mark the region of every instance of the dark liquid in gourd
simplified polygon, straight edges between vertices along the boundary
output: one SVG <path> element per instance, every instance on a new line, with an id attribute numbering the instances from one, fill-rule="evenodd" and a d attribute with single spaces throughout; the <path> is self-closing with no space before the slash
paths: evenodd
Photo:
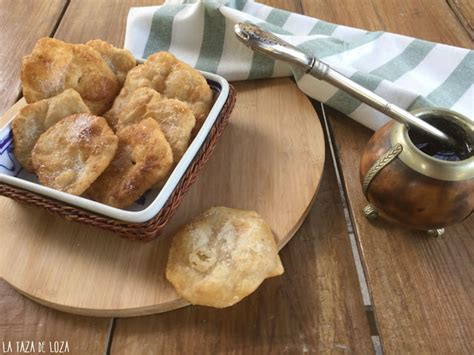
<path id="1" fill-rule="evenodd" d="M 426 116 L 421 118 L 442 131 L 456 140 L 457 145 L 446 144 L 415 128 L 410 128 L 408 132 L 410 138 L 417 148 L 426 154 L 438 159 L 448 161 L 459 161 L 467 159 L 473 156 L 473 148 L 468 139 L 467 134 L 460 126 L 439 116 Z"/>

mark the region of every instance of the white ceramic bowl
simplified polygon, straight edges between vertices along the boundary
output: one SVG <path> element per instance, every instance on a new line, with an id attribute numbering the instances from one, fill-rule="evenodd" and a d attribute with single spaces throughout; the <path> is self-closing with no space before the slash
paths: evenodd
<path id="1" fill-rule="evenodd" d="M 0 182 L 49 197 L 77 207 L 119 220 L 132 223 L 138 223 L 145 222 L 157 215 L 164 206 L 200 149 L 216 121 L 229 95 L 229 83 L 222 77 L 211 73 L 201 72 L 209 83 L 214 92 L 214 104 L 202 126 L 161 190 L 150 190 L 131 206 L 126 209 L 119 209 L 82 197 L 73 195 L 44 186 L 39 183 L 35 175 L 24 170 L 13 155 L 13 137 L 11 127 L 11 119 L 0 131 Z"/>

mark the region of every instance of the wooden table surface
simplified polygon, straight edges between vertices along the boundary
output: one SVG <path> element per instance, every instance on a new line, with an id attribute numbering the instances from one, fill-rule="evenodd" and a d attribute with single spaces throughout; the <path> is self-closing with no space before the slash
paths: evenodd
<path id="1" fill-rule="evenodd" d="M 286 271 L 282 277 L 267 280 L 256 292 L 234 307 L 218 310 L 201 307 L 191 307 L 153 316 L 117 319 L 80 317 L 45 308 L 20 295 L 0 279 L 0 347 L 10 341 L 67 341 L 70 353 L 87 354 L 107 353 L 118 354 L 197 353 L 361 353 L 385 352 L 390 353 L 474 353 L 474 218 L 447 229 L 444 239 L 436 239 L 380 221 L 369 223 L 360 212 L 365 203 L 358 179 L 358 163 L 361 151 L 372 133 L 346 117 L 315 102 L 326 129 L 328 145 L 325 170 L 316 201 L 302 227 L 280 254 Z M 20 97 L 19 65 L 22 56 L 30 52 L 37 38 L 51 36 L 71 42 L 82 42 L 99 37 L 119 46 L 123 45 L 126 15 L 130 6 L 158 4 L 155 0 L 0 0 L 0 115 Z M 390 31 L 452 45 L 473 48 L 472 33 L 473 5 L 469 0 L 271 0 L 264 3 L 328 21 L 370 30 Z M 348 217 L 344 213 L 344 206 L 348 208 Z"/>

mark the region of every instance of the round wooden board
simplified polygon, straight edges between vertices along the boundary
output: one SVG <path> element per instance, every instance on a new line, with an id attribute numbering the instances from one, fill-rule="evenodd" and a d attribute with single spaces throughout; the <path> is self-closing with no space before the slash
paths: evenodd
<path id="1" fill-rule="evenodd" d="M 0 196 L 0 275 L 20 292 L 40 303 L 63 311 L 85 315 L 125 317 L 163 312 L 184 306 L 186 302 L 179 297 L 164 277 L 169 243 L 173 232 L 193 216 L 212 206 L 224 206 L 258 211 L 269 223 L 275 234 L 279 248 L 283 247 L 298 229 L 307 213 L 317 191 L 324 165 L 325 148 L 323 132 L 311 103 L 288 78 L 237 83 L 237 103 L 226 131 L 219 142 L 214 154 L 185 198 L 162 235 L 149 243 L 133 242 L 97 229 L 65 220 L 38 209 L 21 204 Z"/>

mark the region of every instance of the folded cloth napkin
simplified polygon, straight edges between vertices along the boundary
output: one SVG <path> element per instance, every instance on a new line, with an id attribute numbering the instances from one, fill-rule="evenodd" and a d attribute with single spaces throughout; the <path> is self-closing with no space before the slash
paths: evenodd
<path id="1" fill-rule="evenodd" d="M 125 45 L 137 58 L 146 58 L 154 52 L 163 50 L 171 52 L 184 61 L 198 69 L 219 74 L 230 80 L 242 80 L 293 75 L 300 89 L 309 96 L 338 110 L 373 130 L 379 129 L 389 118 L 329 84 L 305 74 L 285 64 L 254 53 L 236 39 L 233 29 L 235 23 L 246 21 L 256 24 L 304 50 L 312 53 L 348 77 L 390 101 L 408 110 L 422 107 L 433 106 L 450 108 L 472 118 L 474 117 L 474 51 L 426 41 L 386 32 L 371 32 L 335 24 L 274 8 L 251 1 L 227 0 L 209 1 L 168 1 L 162 6 L 132 8 L 128 14 Z"/>

